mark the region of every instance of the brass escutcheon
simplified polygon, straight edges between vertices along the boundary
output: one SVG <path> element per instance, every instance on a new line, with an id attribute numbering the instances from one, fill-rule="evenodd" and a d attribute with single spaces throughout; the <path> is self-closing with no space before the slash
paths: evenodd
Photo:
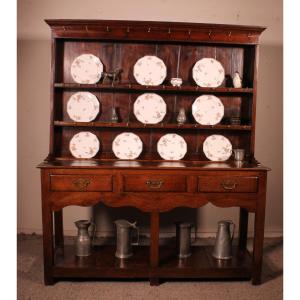
<path id="1" fill-rule="evenodd" d="M 90 179 L 83 178 L 80 178 L 76 179 L 72 181 L 75 186 L 81 191 L 85 191 L 90 183 L 91 183 Z"/>

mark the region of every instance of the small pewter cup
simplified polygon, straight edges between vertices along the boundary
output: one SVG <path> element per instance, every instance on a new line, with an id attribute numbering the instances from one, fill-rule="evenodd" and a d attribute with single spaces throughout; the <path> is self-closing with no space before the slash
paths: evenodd
<path id="1" fill-rule="evenodd" d="M 243 149 L 235 149 L 233 150 L 234 154 L 234 157 L 236 161 L 243 161 L 244 159 L 245 154 L 245 150 Z"/>

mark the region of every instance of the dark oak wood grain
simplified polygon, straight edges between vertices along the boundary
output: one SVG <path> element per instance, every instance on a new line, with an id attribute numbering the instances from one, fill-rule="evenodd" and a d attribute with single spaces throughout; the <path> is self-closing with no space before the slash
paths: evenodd
<path id="1" fill-rule="evenodd" d="M 265 27 L 193 23 L 101 20 L 46 20 L 52 33 L 50 113 L 50 134 L 49 153 L 46 159 L 38 166 L 41 170 L 44 265 L 44 282 L 49 285 L 60 279 L 75 278 L 148 278 L 151 285 L 158 285 L 161 279 L 174 278 L 230 279 L 252 279 L 253 284 L 261 283 L 265 209 L 267 168 L 256 161 L 254 153 L 258 66 L 258 45 L 259 37 Z M 121 260 L 115 257 L 115 246 L 94 246 L 91 257 L 76 258 L 74 246 L 65 245 L 63 234 L 63 209 L 69 205 L 92 206 L 100 202 L 111 207 L 134 206 L 150 216 L 150 247 L 136 246 L 130 259 Z M 239 245 L 233 249 L 233 259 L 226 261 L 217 261 L 211 255 L 212 247 L 192 247 L 192 257 L 183 260 L 176 257 L 175 244 L 167 247 L 159 245 L 160 214 L 179 207 L 198 208 L 209 203 L 221 208 L 240 207 Z M 95 84 L 78 84 L 73 80 L 70 70 L 73 59 L 84 53 L 92 53 L 100 58 L 106 72 L 122 68 L 121 81 L 113 84 L 101 81 Z M 156 55 L 164 61 L 167 67 L 167 76 L 161 86 L 140 86 L 133 77 L 133 65 L 143 55 Z M 143 93 L 158 93 L 167 104 L 167 113 L 160 124 L 145 125 L 139 122 L 133 114 L 134 101 Z M 231 141 L 233 148 L 244 148 L 246 153 L 245 160 L 242 164 L 236 163 L 232 156 L 227 162 L 212 162 L 207 159 L 202 150 L 204 140 L 212 134 L 222 134 Z M 218 88 L 198 88 L 192 76 L 192 69 L 196 61 L 204 57 L 216 58 L 223 65 L 226 78 Z M 212 126 L 197 124 L 192 115 L 192 105 L 196 98 L 206 94 L 215 94 L 224 104 L 224 116 L 220 123 Z M 100 102 L 100 112 L 92 122 L 74 122 L 67 113 L 67 105 L 71 96 L 78 91 L 92 92 Z M 138 134 L 143 143 L 143 151 L 137 159 L 129 161 L 117 159 L 112 150 L 112 143 L 115 137 L 126 130 Z M 71 138 L 80 131 L 90 131 L 97 136 L 101 144 L 100 151 L 91 159 L 75 159 L 68 148 Z M 157 142 L 165 133 L 177 133 L 186 140 L 188 150 L 182 161 L 163 161 L 157 151 Z M 251 255 L 246 249 L 249 213 L 255 213 L 254 251 Z M 236 71 L 243 76 L 242 88 L 233 88 L 232 77 Z M 176 119 L 180 108 L 184 108 L 187 115 L 187 123 L 178 126 Z M 173 87 L 170 83 L 171 77 L 181 77 L 183 81 L 182 87 Z M 117 123 L 111 123 L 112 106 L 116 108 L 119 119 Z M 241 125 L 230 125 L 231 117 L 240 117 Z"/>

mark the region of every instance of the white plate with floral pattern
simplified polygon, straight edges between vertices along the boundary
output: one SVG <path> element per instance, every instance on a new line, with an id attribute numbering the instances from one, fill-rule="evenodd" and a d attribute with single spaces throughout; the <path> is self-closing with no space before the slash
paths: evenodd
<path id="1" fill-rule="evenodd" d="M 225 76 L 225 72 L 223 67 L 220 62 L 212 58 L 203 58 L 196 62 L 196 63 L 193 68 L 192 73 L 193 78 L 198 86 L 205 87 L 217 87 L 221 85 L 224 80 Z"/>
<path id="2" fill-rule="evenodd" d="M 156 56 L 154 56 L 146 55 L 138 60 L 135 64 L 134 66 L 133 73 L 136 80 L 139 84 L 149 86 L 157 86 L 161 84 L 162 84 L 165 79 L 167 74 L 167 70 L 166 66 L 162 60 Z"/>
<path id="3" fill-rule="evenodd" d="M 153 93 L 144 93 L 138 97 L 134 103 L 134 113 L 137 119 L 141 122 L 145 124 L 156 124 L 162 121 L 166 114 L 167 107 L 165 102 L 162 97 L 157 94 Z"/>
<path id="4" fill-rule="evenodd" d="M 99 58 L 96 56 L 92 54 L 83 54 L 77 57 L 76 57 L 71 66 L 71 75 L 74 81 L 80 84 L 93 84 L 97 83 L 100 79 L 103 71 L 103 65 Z"/>
<path id="5" fill-rule="evenodd" d="M 120 159 L 134 159 L 138 158 L 141 153 L 143 148 L 143 144 L 140 138 L 136 134 L 129 132 L 126 132 L 119 134 L 114 140 L 112 144 L 112 148 L 115 155 L 117 157 Z"/>
<path id="6" fill-rule="evenodd" d="M 211 135 L 206 138 L 203 144 L 203 150 L 205 155 L 209 160 L 214 161 L 225 161 L 231 157 L 232 153 L 232 145 L 230 141 L 224 136 L 220 135 Z"/>
<path id="7" fill-rule="evenodd" d="M 71 140 L 69 146 L 70 151 L 73 156 L 77 158 L 91 158 L 95 156 L 98 152 L 100 148 L 100 143 L 96 135 L 92 133 L 87 131 L 82 131 L 84 132 L 78 132 L 80 133 L 74 135 Z"/>
<path id="8" fill-rule="evenodd" d="M 165 135 L 160 138 L 157 144 L 157 150 L 159 154 L 163 159 L 168 160 L 178 160 L 182 159 L 185 155 L 187 151 L 187 145 L 184 139 L 179 135 L 174 133 L 170 133 Z"/>
<path id="9" fill-rule="evenodd" d="M 75 121 L 78 122 L 89 122 L 95 119 L 98 114 L 100 110 L 99 102 L 96 96 L 93 94 L 89 92 L 78 92 L 74 94 L 73 94 L 68 101 L 67 106 L 67 112 L 70 118 Z"/>
<path id="10" fill-rule="evenodd" d="M 224 106 L 220 99 L 213 95 L 200 95 L 194 102 L 192 106 L 192 112 L 193 116 L 196 121 L 197 122 L 202 125 L 214 125 L 219 123 L 223 117 L 224 115 Z"/>

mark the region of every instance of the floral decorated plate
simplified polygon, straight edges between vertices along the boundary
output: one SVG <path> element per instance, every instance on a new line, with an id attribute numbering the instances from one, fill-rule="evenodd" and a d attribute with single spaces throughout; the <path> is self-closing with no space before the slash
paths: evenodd
<path id="1" fill-rule="evenodd" d="M 99 58 L 92 54 L 83 54 L 77 57 L 76 57 L 71 66 L 71 75 L 75 82 L 82 84 L 93 84 L 97 83 L 100 79 L 103 71 L 103 65 Z"/>
<path id="2" fill-rule="evenodd" d="M 197 122 L 202 125 L 214 125 L 219 123 L 223 117 L 224 115 L 224 106 L 220 99 L 213 95 L 202 95 L 195 100 L 192 106 L 192 112 L 193 116 L 196 121 Z"/>
<path id="3" fill-rule="evenodd" d="M 159 58 L 155 56 L 152 56 L 148 55 L 141 58 L 135 63 L 133 72 L 136 80 L 139 84 L 149 86 L 156 86 L 162 84 L 162 83 L 165 79 L 167 74 L 167 70 L 166 66 L 163 61 Z"/>
<path id="4" fill-rule="evenodd" d="M 198 86 L 205 87 L 217 87 L 221 85 L 224 80 L 225 76 L 225 72 L 223 67 L 220 62 L 212 58 L 203 58 L 196 62 L 196 63 L 193 68 L 192 72 L 193 78 Z"/>
<path id="5" fill-rule="evenodd" d="M 187 145 L 184 139 L 179 135 L 172 133 L 162 136 L 159 140 L 157 146 L 157 150 L 159 154 L 163 159 L 168 160 L 178 160 L 182 159 L 185 155 L 187 151 Z"/>
<path id="6" fill-rule="evenodd" d="M 144 93 L 138 97 L 134 103 L 134 113 L 137 119 L 141 122 L 145 124 L 156 124 L 162 121 L 164 117 L 166 114 L 166 104 L 162 97 L 157 94 L 153 93 Z"/>
<path id="7" fill-rule="evenodd" d="M 128 132 L 124 132 L 124 133 L 119 134 L 114 140 L 112 144 L 112 148 L 115 155 L 117 157 L 120 159 L 136 159 L 141 154 L 143 147 L 143 145 L 141 139 L 136 134 Z"/>
<path id="8" fill-rule="evenodd" d="M 87 131 L 82 131 L 84 132 L 78 132 L 80 133 L 74 135 L 71 140 L 69 146 L 70 151 L 73 156 L 77 158 L 91 158 L 95 156 L 98 152 L 100 148 L 100 143 L 96 135 L 92 133 Z"/>
<path id="9" fill-rule="evenodd" d="M 226 161 L 231 156 L 232 152 L 232 145 L 229 140 L 225 137 L 221 135 L 212 135 L 208 137 L 204 140 L 203 146 L 203 150 L 205 155 L 209 160 L 214 161 Z"/>
<path id="10" fill-rule="evenodd" d="M 78 122 L 89 122 L 95 119 L 98 114 L 100 109 L 99 104 L 99 102 L 96 96 L 89 92 L 78 92 L 74 94 L 73 94 L 68 101 L 67 106 L 67 112 L 70 118 L 75 121 Z"/>

